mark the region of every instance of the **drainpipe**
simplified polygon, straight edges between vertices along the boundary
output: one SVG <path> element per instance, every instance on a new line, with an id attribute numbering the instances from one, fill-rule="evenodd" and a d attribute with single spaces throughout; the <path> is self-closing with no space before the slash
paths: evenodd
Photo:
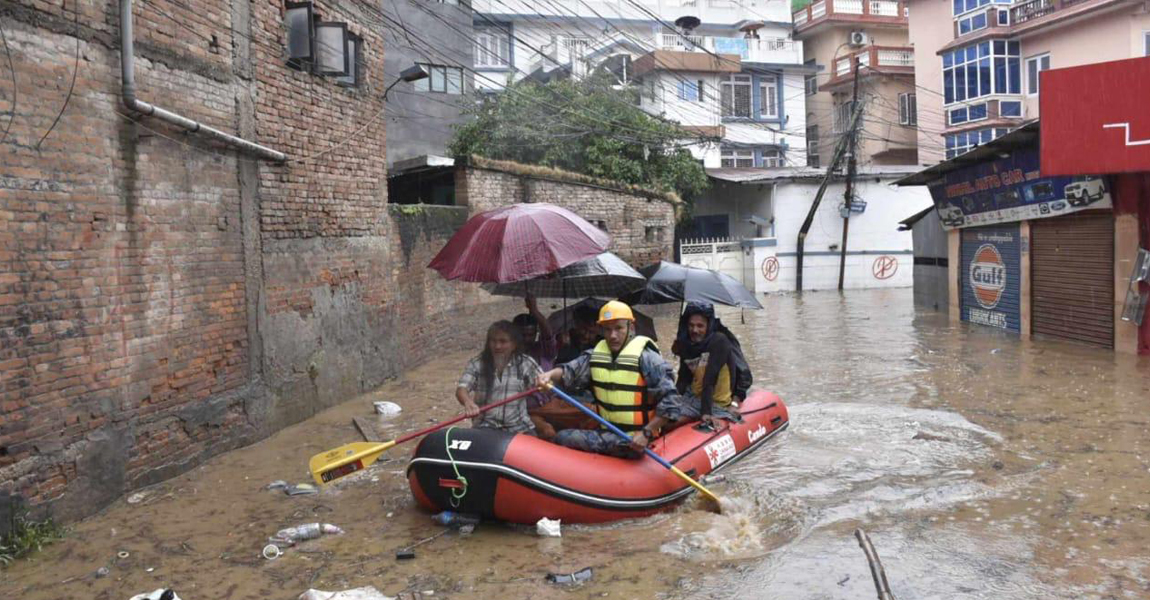
<path id="1" fill-rule="evenodd" d="M 154 117 L 192 132 L 199 132 L 224 143 L 237 147 L 244 151 L 275 162 L 284 162 L 288 157 L 283 153 L 232 135 L 137 99 L 135 92 L 134 69 L 134 45 L 132 7 L 132 0 L 120 0 L 122 84 L 122 101 L 127 108 L 135 112 Z"/>

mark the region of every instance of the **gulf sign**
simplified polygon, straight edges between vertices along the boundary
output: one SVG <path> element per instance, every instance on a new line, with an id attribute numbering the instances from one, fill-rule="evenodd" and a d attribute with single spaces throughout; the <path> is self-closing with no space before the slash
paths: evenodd
<path id="1" fill-rule="evenodd" d="M 1041 171 L 1044 176 L 1079 175 L 1150 171 L 1150 56 L 1046 71 L 1040 74 L 1040 97 Z"/>
<path id="2" fill-rule="evenodd" d="M 991 244 L 984 244 L 975 251 L 974 260 L 970 263 L 969 272 L 970 283 L 975 299 L 979 305 L 986 309 L 993 309 L 998 305 L 1006 288 L 1007 278 L 1006 266 L 1001 255 L 995 246 Z"/>

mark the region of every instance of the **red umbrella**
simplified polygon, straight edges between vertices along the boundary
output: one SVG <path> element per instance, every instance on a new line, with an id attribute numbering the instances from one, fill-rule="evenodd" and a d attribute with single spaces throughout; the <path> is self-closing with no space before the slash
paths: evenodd
<path id="1" fill-rule="evenodd" d="M 428 266 L 438 271 L 445 279 L 477 282 L 510 283 L 548 274 L 573 263 L 596 256 L 606 250 L 610 243 L 610 236 L 571 211 L 549 204 L 548 203 L 517 204 L 480 213 L 469 219 L 453 236 Z"/>

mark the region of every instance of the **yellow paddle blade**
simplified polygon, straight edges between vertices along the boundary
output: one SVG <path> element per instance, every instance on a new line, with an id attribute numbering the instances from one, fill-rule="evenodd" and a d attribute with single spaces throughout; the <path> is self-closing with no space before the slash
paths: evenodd
<path id="1" fill-rule="evenodd" d="M 380 454 L 396 444 L 395 440 L 382 443 L 364 442 L 349 443 L 334 449 L 314 455 L 309 461 L 309 469 L 317 485 L 324 485 L 332 481 L 368 467 L 378 459 Z"/>
<path id="2" fill-rule="evenodd" d="M 672 465 L 670 470 L 697 490 L 704 496 L 713 501 L 718 509 L 721 511 L 721 502 L 720 498 L 701 484 L 679 469 L 679 468 Z"/>

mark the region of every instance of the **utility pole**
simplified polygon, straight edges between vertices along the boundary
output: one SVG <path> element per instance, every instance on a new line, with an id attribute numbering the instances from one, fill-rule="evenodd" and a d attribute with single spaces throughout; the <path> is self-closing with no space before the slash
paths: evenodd
<path id="1" fill-rule="evenodd" d="M 848 161 L 848 170 L 844 193 L 845 207 L 845 213 L 843 217 L 843 228 L 840 252 L 840 261 L 838 281 L 838 290 L 842 291 L 844 287 L 845 265 L 850 217 L 852 205 L 853 191 L 853 185 L 857 170 L 857 152 L 858 148 L 857 131 L 857 119 L 856 126 L 852 127 L 849 136 L 850 155 Z M 852 97 L 852 110 L 858 106 L 858 91 L 860 75 L 857 60 L 853 64 L 854 75 Z"/>
<path id="2" fill-rule="evenodd" d="M 797 264 L 796 291 L 802 292 L 803 288 L 803 269 L 805 240 L 827 187 L 845 152 L 847 145 L 848 136 L 845 135 L 839 139 L 835 152 L 813 202 L 801 227 L 797 239 Z M 857 103 L 852 107 L 850 123 L 847 129 L 852 138 L 861 117 L 861 103 Z"/>

